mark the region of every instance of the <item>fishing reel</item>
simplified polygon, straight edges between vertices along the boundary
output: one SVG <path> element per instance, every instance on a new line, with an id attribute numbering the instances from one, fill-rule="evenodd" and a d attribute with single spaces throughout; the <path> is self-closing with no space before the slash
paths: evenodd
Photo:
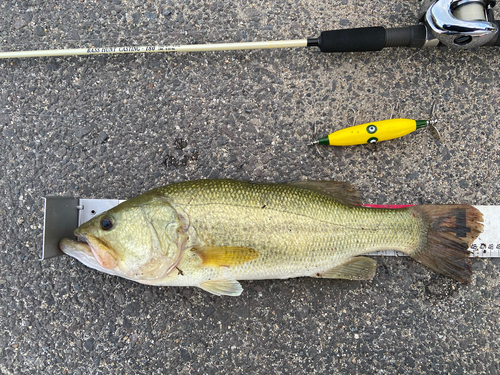
<path id="1" fill-rule="evenodd" d="M 460 49 L 470 49 L 486 45 L 490 42 L 495 40 L 499 29 L 499 23 L 495 22 L 492 8 L 496 5 L 496 1 L 490 0 L 424 0 L 420 20 L 424 22 L 436 40 L 448 46 Z"/>

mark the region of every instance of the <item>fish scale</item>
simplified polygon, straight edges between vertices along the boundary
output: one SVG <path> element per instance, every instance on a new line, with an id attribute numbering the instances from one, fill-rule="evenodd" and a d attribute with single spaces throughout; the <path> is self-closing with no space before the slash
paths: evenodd
<path id="1" fill-rule="evenodd" d="M 423 229 L 419 221 L 406 211 L 397 212 L 393 210 L 350 207 L 341 204 L 331 197 L 304 189 L 298 189 L 290 185 L 277 185 L 253 184 L 237 181 L 203 180 L 196 183 L 175 184 L 161 188 L 157 191 L 168 197 L 188 214 L 190 222 L 203 242 L 215 246 L 246 246 L 257 250 L 260 255 L 258 259 L 232 268 L 230 274 L 237 279 L 261 279 L 306 276 L 338 266 L 353 256 L 380 249 L 406 250 L 417 245 Z M 182 190 L 183 185 L 189 188 Z M 224 269 L 221 273 L 227 274 Z"/>

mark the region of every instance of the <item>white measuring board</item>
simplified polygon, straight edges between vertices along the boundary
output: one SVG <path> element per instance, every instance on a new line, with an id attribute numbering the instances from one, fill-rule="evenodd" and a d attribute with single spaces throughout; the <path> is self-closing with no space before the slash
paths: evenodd
<path id="1" fill-rule="evenodd" d="M 483 215 L 483 220 L 484 230 L 473 243 L 469 249 L 471 252 L 471 257 L 478 258 L 496 258 L 500 257 L 500 206 L 490 206 L 481 205 L 475 206 Z M 79 208 L 78 225 L 82 224 L 95 216 L 112 208 L 125 200 L 115 199 L 79 199 Z M 387 256 L 406 256 L 402 253 L 391 250 L 387 250 L 368 254 L 366 255 Z"/>
<path id="2" fill-rule="evenodd" d="M 484 227 L 483 231 L 474 242 L 469 249 L 471 252 L 471 257 L 492 258 L 500 257 L 500 206 L 473 206 L 483 213 L 483 223 Z"/>

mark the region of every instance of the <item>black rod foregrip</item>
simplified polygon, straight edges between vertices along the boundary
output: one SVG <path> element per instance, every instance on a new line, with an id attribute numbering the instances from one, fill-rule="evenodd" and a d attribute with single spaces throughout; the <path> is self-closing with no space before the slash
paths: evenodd
<path id="1" fill-rule="evenodd" d="M 314 40 L 311 40 L 312 44 L 310 44 L 308 39 L 308 45 L 317 45 L 322 52 L 351 52 L 374 51 L 378 51 L 384 48 L 385 44 L 385 29 L 382 27 L 368 27 L 366 28 L 347 29 L 323 31 L 318 39 Z"/>
<path id="2" fill-rule="evenodd" d="M 386 29 L 383 27 L 373 27 L 335 30 L 323 31 L 318 39 L 308 39 L 308 46 L 318 46 L 322 52 L 354 52 L 379 51 L 386 47 L 421 47 L 425 44 L 426 38 L 426 30 L 424 24 L 400 28 Z"/>

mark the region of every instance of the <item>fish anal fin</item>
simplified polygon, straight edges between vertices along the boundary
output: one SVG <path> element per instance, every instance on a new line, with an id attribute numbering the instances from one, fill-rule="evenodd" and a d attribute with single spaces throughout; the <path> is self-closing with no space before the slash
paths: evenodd
<path id="1" fill-rule="evenodd" d="M 222 280 L 212 280 L 201 283 L 199 287 L 204 290 L 215 295 L 222 296 L 220 295 L 234 296 L 238 296 L 242 293 L 243 289 L 241 285 L 237 280 L 233 279 L 224 279 Z"/>
<path id="2" fill-rule="evenodd" d="M 259 257 L 259 252 L 250 248 L 245 247 L 219 246 L 205 246 L 203 247 L 193 249 L 201 258 L 203 266 L 218 267 L 231 267 L 240 265 L 253 260 Z"/>
<path id="3" fill-rule="evenodd" d="M 376 268 L 376 261 L 370 258 L 364 257 L 356 257 L 343 264 L 339 266 L 333 268 L 324 272 L 311 275 L 311 277 L 324 278 L 337 279 L 360 280 L 371 280 L 375 276 Z"/>
<path id="4" fill-rule="evenodd" d="M 297 182 L 290 183 L 290 185 L 301 188 L 308 189 L 313 191 L 322 193 L 330 196 L 341 203 L 351 205 L 362 205 L 362 202 L 359 193 L 353 185 L 349 183 L 336 181 L 301 181 Z"/>

